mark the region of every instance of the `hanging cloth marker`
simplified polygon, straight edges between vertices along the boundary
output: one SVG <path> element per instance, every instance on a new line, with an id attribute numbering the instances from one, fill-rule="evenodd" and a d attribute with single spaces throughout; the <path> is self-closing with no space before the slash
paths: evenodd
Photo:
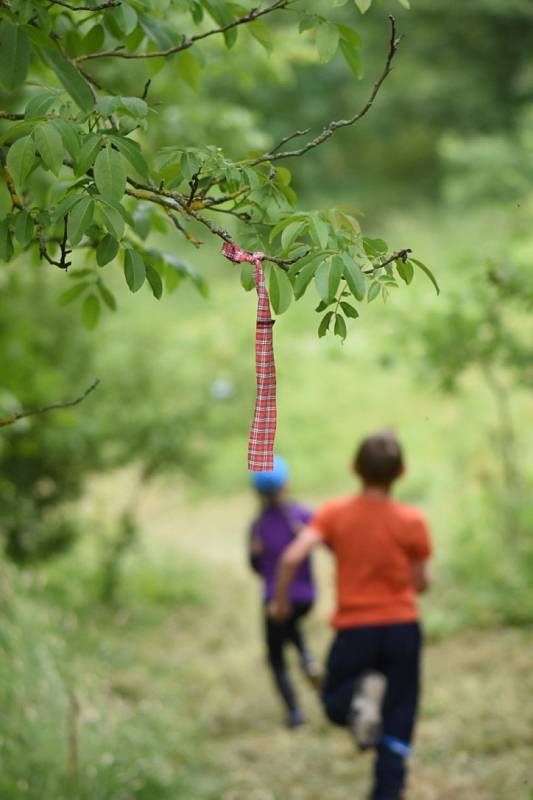
<path id="1" fill-rule="evenodd" d="M 254 266 L 253 277 L 258 297 L 256 328 L 256 400 L 253 420 L 248 441 L 248 470 L 253 471 L 273 471 L 273 448 L 275 436 L 277 415 L 276 402 L 276 381 L 272 331 L 274 321 L 271 316 L 269 297 L 265 285 L 262 261 L 265 254 L 259 251 L 251 253 L 234 244 L 225 243 L 222 248 L 223 255 L 230 260 L 236 262 L 250 262 Z"/>

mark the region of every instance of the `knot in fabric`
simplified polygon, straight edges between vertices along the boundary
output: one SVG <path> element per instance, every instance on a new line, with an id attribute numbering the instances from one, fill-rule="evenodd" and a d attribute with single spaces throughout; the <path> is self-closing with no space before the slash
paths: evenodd
<path id="1" fill-rule="evenodd" d="M 255 345 L 256 353 L 256 399 L 253 419 L 248 442 L 248 470 L 253 471 L 273 471 L 273 451 L 277 420 L 276 391 L 276 380 L 272 330 L 274 323 L 271 314 L 269 298 L 265 285 L 262 263 L 265 254 L 259 250 L 251 253 L 232 243 L 225 243 L 222 248 L 222 254 L 233 262 L 249 262 L 254 265 L 253 278 L 258 298 Z"/>

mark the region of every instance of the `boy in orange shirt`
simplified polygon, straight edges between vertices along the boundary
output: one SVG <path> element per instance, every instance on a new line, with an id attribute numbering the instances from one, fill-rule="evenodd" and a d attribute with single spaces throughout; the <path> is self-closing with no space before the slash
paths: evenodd
<path id="1" fill-rule="evenodd" d="M 354 461 L 354 469 L 362 481 L 362 490 L 358 495 L 333 500 L 321 507 L 309 524 L 285 551 L 279 567 L 275 595 L 270 607 L 270 616 L 281 621 L 290 613 L 289 589 L 298 567 L 319 543 L 327 544 L 336 562 L 337 608 L 331 620 L 337 633 L 330 650 L 322 699 L 328 717 L 336 724 L 348 727 L 361 749 L 375 747 L 377 751 L 371 800 L 401 800 L 406 778 L 406 759 L 410 752 L 419 696 L 421 640 L 416 595 L 429 587 L 427 564 L 432 548 L 427 527 L 421 511 L 391 500 L 391 486 L 404 470 L 401 446 L 391 432 L 372 434 L 361 443 Z"/>

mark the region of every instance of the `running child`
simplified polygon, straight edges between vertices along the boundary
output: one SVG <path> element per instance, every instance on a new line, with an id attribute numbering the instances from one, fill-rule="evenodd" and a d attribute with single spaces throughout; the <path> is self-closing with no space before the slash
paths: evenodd
<path id="1" fill-rule="evenodd" d="M 288 645 L 294 646 L 297 650 L 301 667 L 308 678 L 315 683 L 319 680 L 318 665 L 309 653 L 301 627 L 302 620 L 310 611 L 315 600 L 315 592 L 310 557 L 303 557 L 291 578 L 291 585 L 288 595 L 291 606 L 283 620 L 277 621 L 266 614 L 266 607 L 273 599 L 275 578 L 281 554 L 288 545 L 295 541 L 312 516 L 312 512 L 301 505 L 288 501 L 286 497 L 289 475 L 287 464 L 282 458 L 275 456 L 273 471 L 252 473 L 252 483 L 258 495 L 260 503 L 259 514 L 250 527 L 249 542 L 249 563 L 263 582 L 264 628 L 268 661 L 276 687 L 287 713 L 286 723 L 289 728 L 295 728 L 305 723 L 305 717 L 299 705 L 298 698 L 289 674 L 286 662 L 286 650 Z"/>
<path id="2" fill-rule="evenodd" d="M 429 533 L 422 513 L 417 509 L 394 501 L 391 497 L 392 486 L 405 470 L 401 446 L 391 432 L 372 434 L 361 443 L 354 460 L 354 470 L 363 483 L 358 495 L 332 500 L 319 509 L 308 526 L 286 550 L 280 562 L 273 601 L 268 610 L 274 620 L 288 619 L 291 612 L 291 588 L 295 575 L 317 544 L 322 543 L 328 546 L 335 560 L 337 605 L 331 624 L 337 631 L 330 650 L 322 700 L 327 715 L 336 725 L 347 726 L 361 749 L 376 748 L 372 800 L 401 800 L 406 778 L 406 759 L 410 752 L 419 698 L 421 639 L 416 595 L 429 587 L 428 564 L 431 548 Z"/>

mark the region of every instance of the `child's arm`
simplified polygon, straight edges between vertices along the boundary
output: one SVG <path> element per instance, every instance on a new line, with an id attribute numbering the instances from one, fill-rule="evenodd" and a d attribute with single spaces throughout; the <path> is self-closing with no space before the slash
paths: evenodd
<path id="1" fill-rule="evenodd" d="M 429 569 L 429 560 L 421 560 L 412 562 L 412 571 L 413 583 L 417 592 L 422 593 L 426 591 L 430 588 L 431 580 Z"/>
<path id="2" fill-rule="evenodd" d="M 279 560 L 274 597 L 268 608 L 269 615 L 275 620 L 282 621 L 288 617 L 290 613 L 289 589 L 298 569 L 314 548 L 322 541 L 321 537 L 311 526 L 304 528 L 301 532 L 285 550 Z"/>

